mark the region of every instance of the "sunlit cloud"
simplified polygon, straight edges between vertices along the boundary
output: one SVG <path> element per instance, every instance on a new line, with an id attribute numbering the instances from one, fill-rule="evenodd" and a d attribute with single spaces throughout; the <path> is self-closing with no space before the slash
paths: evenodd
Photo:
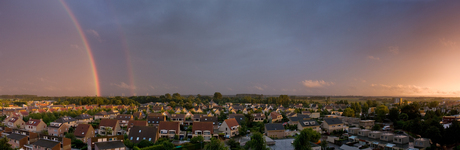
<path id="1" fill-rule="evenodd" d="M 100 42 L 102 42 L 102 40 L 98 32 L 94 30 L 86 30 L 87 33 L 93 36 Z"/>
<path id="2" fill-rule="evenodd" d="M 397 46 L 390 46 L 388 49 L 390 53 L 394 54 L 395 55 L 399 54 L 400 50 L 399 52 L 399 47 Z"/>
<path id="3" fill-rule="evenodd" d="M 262 91 L 264 90 L 262 87 L 258 86 L 254 86 L 254 88 L 259 90 Z"/>
<path id="4" fill-rule="evenodd" d="M 366 57 L 371 60 L 376 60 L 380 61 L 380 58 L 378 57 L 370 56 L 370 55 Z"/>
<path id="5" fill-rule="evenodd" d="M 119 84 L 113 83 L 109 84 L 123 89 L 133 89 L 133 90 L 137 89 L 137 87 L 133 85 L 132 86 L 127 84 L 123 82 L 122 82 Z"/>
<path id="6" fill-rule="evenodd" d="M 446 38 L 442 38 L 438 40 L 440 41 L 440 43 L 444 46 L 451 47 L 449 48 L 454 48 L 456 46 L 456 42 L 454 42 L 450 40 L 444 39 Z"/>
<path id="7" fill-rule="evenodd" d="M 384 92 L 389 93 L 396 95 L 443 95 L 455 95 L 459 93 L 459 91 L 445 91 L 434 89 L 429 87 L 425 87 L 413 85 L 403 85 L 401 84 L 395 85 L 375 84 L 371 84 L 370 86 L 380 92 Z"/>
<path id="8" fill-rule="evenodd" d="M 302 81 L 302 84 L 307 87 L 310 88 L 314 88 L 327 86 L 334 85 L 334 82 L 327 82 L 323 80 L 314 80 L 316 81 L 310 80 L 306 80 Z"/>

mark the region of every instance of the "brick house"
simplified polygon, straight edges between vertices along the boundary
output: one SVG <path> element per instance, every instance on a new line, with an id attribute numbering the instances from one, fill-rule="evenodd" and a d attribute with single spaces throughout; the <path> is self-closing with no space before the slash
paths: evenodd
<path id="1" fill-rule="evenodd" d="M 151 125 L 157 125 L 160 123 L 158 122 L 165 121 L 166 121 L 166 117 L 158 113 L 153 113 L 149 114 L 149 115 L 147 119 L 148 124 Z"/>
<path id="2" fill-rule="evenodd" d="M 179 135 L 180 131 L 180 126 L 179 122 L 172 122 L 164 121 L 160 121 L 159 126 L 159 136 L 163 138 L 163 137 L 173 139 L 175 135 Z"/>
<path id="3" fill-rule="evenodd" d="M 25 129 L 31 132 L 37 132 L 35 133 L 41 132 L 46 129 L 47 126 L 42 119 L 38 120 L 39 119 L 31 119 L 25 123 Z"/>
<path id="4" fill-rule="evenodd" d="M 64 133 L 68 131 L 69 127 L 67 124 L 60 123 L 56 122 L 51 122 L 49 127 L 48 125 L 48 134 L 54 136 L 60 136 L 60 137 L 64 136 Z"/>
<path id="5" fill-rule="evenodd" d="M 268 137 L 275 138 L 284 138 L 285 136 L 285 129 L 283 125 L 281 124 L 283 123 L 268 123 L 266 124 L 265 125 L 265 133 Z"/>
<path id="6" fill-rule="evenodd" d="M 171 114 L 171 121 L 174 122 L 179 122 L 180 124 L 184 124 L 183 123 L 185 120 L 185 114 Z"/>
<path id="7" fill-rule="evenodd" d="M 128 122 L 132 120 L 134 120 L 134 119 L 133 115 L 127 114 L 119 114 L 121 115 L 117 115 L 116 118 L 118 121 L 120 126 L 125 127 L 123 126 L 127 126 Z"/>
<path id="8" fill-rule="evenodd" d="M 7 127 L 12 128 L 16 128 L 17 130 L 18 126 L 20 130 L 21 129 L 25 127 L 25 123 L 21 118 L 15 117 L 11 117 L 7 119 L 7 124 L 6 122 Z"/>
<path id="9" fill-rule="evenodd" d="M 71 139 L 63 137 L 54 136 L 46 135 L 40 135 L 38 140 L 35 142 L 29 145 L 25 145 L 25 148 L 29 150 L 71 150 Z"/>
<path id="10" fill-rule="evenodd" d="M 281 120 L 283 119 L 282 115 L 274 111 L 275 112 L 271 112 L 269 118 L 270 120 L 271 118 L 272 122 L 282 121 Z"/>
<path id="11" fill-rule="evenodd" d="M 95 137 L 91 137 L 87 142 L 87 146 L 88 150 L 115 150 L 113 149 L 122 150 L 127 150 L 126 146 L 123 143 L 124 139 L 123 135 L 117 135 L 115 136 L 109 136 Z"/>
<path id="12" fill-rule="evenodd" d="M 34 142 L 38 140 L 38 134 L 33 132 L 31 132 L 24 130 L 19 130 L 15 129 L 5 137 L 9 138 L 8 139 L 8 142 L 11 146 L 13 148 L 24 148 L 24 145 L 26 145 Z"/>
<path id="13" fill-rule="evenodd" d="M 134 143 L 138 143 L 143 140 L 146 140 L 155 143 L 158 139 L 159 138 L 158 127 L 154 126 L 135 126 L 131 128 L 128 138 Z"/>
<path id="14" fill-rule="evenodd" d="M 65 124 L 71 127 L 75 127 L 77 125 L 77 121 L 76 119 L 69 116 L 65 116 L 60 118 L 55 120 L 54 122 L 61 123 Z"/>
<path id="15" fill-rule="evenodd" d="M 93 116 L 92 116 L 88 114 L 84 113 L 83 114 L 76 116 L 75 119 L 76 119 L 78 124 L 86 124 L 93 121 Z"/>
<path id="16" fill-rule="evenodd" d="M 224 121 L 218 130 L 223 132 L 228 137 L 232 137 L 239 134 L 238 131 L 239 124 L 238 123 L 235 118 L 230 118 L 232 119 L 228 119 L 224 120 Z"/>
<path id="17" fill-rule="evenodd" d="M 341 119 L 335 118 L 326 118 L 328 119 L 324 119 L 324 121 L 323 121 L 321 126 L 325 131 L 330 133 L 334 131 L 334 130 L 337 131 L 343 131 L 344 125 L 344 124 Z"/>
<path id="18" fill-rule="evenodd" d="M 94 115 L 94 119 L 97 119 L 95 120 L 100 119 L 105 119 L 109 118 L 109 116 L 107 112 L 103 111 L 99 112 Z"/>
<path id="19" fill-rule="evenodd" d="M 118 131 L 122 130 L 121 129 L 119 125 L 118 120 L 112 119 L 101 119 L 99 126 L 98 133 L 98 134 L 103 135 L 116 135 Z M 111 129 L 111 133 L 107 133 L 110 131 Z M 105 130 L 108 129 L 109 129 L 109 131 Z"/>
<path id="20" fill-rule="evenodd" d="M 127 131 L 129 135 L 129 133 L 131 128 L 135 126 L 148 126 L 148 125 L 147 121 L 139 120 L 132 120 L 128 122 L 127 127 Z"/>
<path id="21" fill-rule="evenodd" d="M 194 122 L 192 129 L 192 137 L 201 136 L 203 136 L 205 142 L 206 141 L 210 141 L 213 135 L 213 129 L 214 131 L 213 123 L 211 122 Z"/>
<path id="22" fill-rule="evenodd" d="M 91 125 L 87 124 L 79 124 L 76 128 L 74 132 L 75 137 L 80 140 L 84 142 L 85 143 L 86 143 L 88 139 L 95 136 L 95 132 L 93 127 Z"/>
<path id="23" fill-rule="evenodd" d="M 297 127 L 299 131 L 300 129 L 300 131 L 304 129 L 309 128 L 313 129 L 315 131 L 319 132 L 321 131 L 320 124 L 314 120 L 302 120 L 298 122 Z"/>

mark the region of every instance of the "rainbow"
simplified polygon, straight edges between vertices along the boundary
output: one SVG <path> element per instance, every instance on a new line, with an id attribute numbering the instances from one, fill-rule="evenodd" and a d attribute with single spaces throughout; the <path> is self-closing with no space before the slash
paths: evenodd
<path id="1" fill-rule="evenodd" d="M 91 48 L 89 45 L 88 41 L 80 25 L 75 16 L 72 12 L 71 10 L 66 3 L 62 0 L 60 0 L 61 3 L 64 7 L 66 11 L 71 19 L 77 30 L 83 43 L 85 49 L 86 49 L 90 62 L 92 68 L 93 78 L 95 84 L 96 96 L 100 96 L 101 95 L 100 90 L 99 75 L 98 77 L 97 67 L 95 64 L 95 63 Z"/>

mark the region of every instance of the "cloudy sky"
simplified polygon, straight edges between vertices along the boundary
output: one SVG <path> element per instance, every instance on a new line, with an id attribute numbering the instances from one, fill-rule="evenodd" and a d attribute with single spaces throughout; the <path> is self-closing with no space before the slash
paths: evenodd
<path id="1" fill-rule="evenodd" d="M 153 95 L 177 92 L 183 94 L 212 94 L 217 91 L 225 95 L 242 93 L 306 95 L 359 95 L 382 96 L 460 96 L 460 2 L 456 1 L 408 1 L 376 0 L 308 1 L 304 0 L 294 1 L 239 0 L 229 1 L 183 1 L 0 1 L 0 94 L 30 94 L 56 96 L 97 95 Z M 96 72 L 94 72 L 89 54 L 93 55 Z"/>

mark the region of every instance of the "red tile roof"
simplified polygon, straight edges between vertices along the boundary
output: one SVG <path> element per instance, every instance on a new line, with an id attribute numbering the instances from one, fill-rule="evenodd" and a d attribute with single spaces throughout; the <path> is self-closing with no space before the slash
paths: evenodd
<path id="1" fill-rule="evenodd" d="M 137 120 L 132 120 L 128 122 L 128 132 L 130 128 L 134 126 L 147 126 L 147 124 L 148 126 L 147 121 Z"/>
<path id="2" fill-rule="evenodd" d="M 232 119 L 228 119 L 224 120 L 225 122 L 229 128 L 236 126 L 238 126 L 239 125 L 235 118 L 230 118 Z M 193 130 L 193 127 L 192 128 Z"/>
<path id="3" fill-rule="evenodd" d="M 41 122 L 41 120 L 35 119 L 31 119 L 25 123 L 27 124 L 25 125 L 29 125 L 36 126 Z"/>
<path id="4" fill-rule="evenodd" d="M 160 121 L 159 126 L 159 130 L 176 130 L 176 132 L 180 132 L 177 130 L 180 130 L 180 127 L 179 122 L 172 122 L 164 121 Z"/>
<path id="5" fill-rule="evenodd" d="M 74 135 L 77 137 L 85 137 L 85 136 L 87 133 L 89 129 L 90 127 L 91 129 L 91 125 L 87 124 L 79 124 L 76 128 L 74 132 Z"/>
<path id="6" fill-rule="evenodd" d="M 99 126 L 112 127 L 114 130 L 118 122 L 118 120 L 112 119 L 101 119 Z"/>
<path id="7" fill-rule="evenodd" d="M 211 136 L 213 133 L 213 123 L 211 122 L 194 122 L 192 128 L 192 133 L 195 133 L 196 130 L 201 130 L 203 132 L 205 130 L 207 130 L 211 132 Z"/>

